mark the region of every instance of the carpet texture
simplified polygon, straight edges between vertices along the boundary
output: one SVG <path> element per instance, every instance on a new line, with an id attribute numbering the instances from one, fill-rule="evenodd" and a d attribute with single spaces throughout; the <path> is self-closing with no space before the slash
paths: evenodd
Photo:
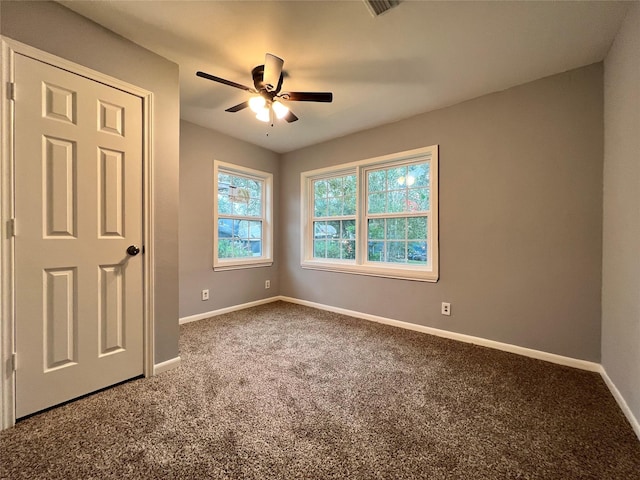
<path id="1" fill-rule="evenodd" d="M 640 479 L 640 443 L 598 374 L 286 303 L 278 302 L 181 326 L 181 367 L 152 378 L 132 381 L 23 420 L 10 430 L 0 433 L 0 479 L 418 479 Z"/>

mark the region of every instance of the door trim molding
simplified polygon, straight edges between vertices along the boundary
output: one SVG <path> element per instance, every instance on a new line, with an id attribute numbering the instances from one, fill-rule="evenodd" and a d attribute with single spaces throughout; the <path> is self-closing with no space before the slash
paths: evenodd
<path id="1" fill-rule="evenodd" d="M 6 37 L 0 36 L 1 83 L 0 88 L 0 113 L 2 121 L 0 152 L 0 198 L 2 206 L 0 210 L 0 298 L 1 302 L 0 319 L 0 430 L 14 426 L 16 420 L 15 397 L 15 373 L 13 369 L 13 354 L 15 350 L 15 333 L 14 276 L 15 270 L 14 239 L 9 229 L 9 222 L 14 216 L 14 153 L 13 136 L 14 128 L 13 101 L 9 99 L 9 85 L 14 79 L 14 54 L 20 54 L 115 88 L 141 98 L 143 109 L 142 121 L 143 135 L 142 164 L 143 170 L 143 243 L 145 247 L 143 258 L 143 301 L 144 349 L 143 368 L 145 377 L 154 375 L 154 265 L 153 167 L 153 111 L 154 97 L 152 92 Z"/>

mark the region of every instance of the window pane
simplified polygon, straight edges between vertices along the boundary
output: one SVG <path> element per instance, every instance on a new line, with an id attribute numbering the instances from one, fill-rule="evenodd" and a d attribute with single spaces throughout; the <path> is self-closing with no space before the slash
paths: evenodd
<path id="1" fill-rule="evenodd" d="M 352 195 L 344 196 L 344 200 L 343 215 L 355 215 L 356 211 L 356 197 Z"/>
<path id="2" fill-rule="evenodd" d="M 343 183 L 344 181 L 343 187 L 344 195 L 347 196 L 355 196 L 356 192 L 356 176 L 354 175 L 351 175 L 343 177 Z"/>
<path id="3" fill-rule="evenodd" d="M 316 180 L 313 182 L 314 196 L 314 217 L 333 217 L 347 215 L 354 215 L 356 208 L 356 199 L 355 195 L 356 187 L 356 179 L 355 175 L 347 175 L 349 176 L 331 178 L 324 180 Z"/>
<path id="4" fill-rule="evenodd" d="M 235 176 L 231 176 L 232 185 L 238 187 L 245 189 L 249 186 L 249 180 L 243 177 Z"/>
<path id="5" fill-rule="evenodd" d="M 341 254 L 343 259 L 351 260 L 355 259 L 356 249 L 354 240 L 343 240 L 341 243 Z"/>
<path id="6" fill-rule="evenodd" d="M 218 200 L 217 205 L 219 214 L 231 214 L 231 203 L 229 200 L 228 196 L 223 194 L 218 194 Z"/>
<path id="7" fill-rule="evenodd" d="M 247 215 L 248 205 L 246 202 L 242 201 L 232 201 L 232 214 L 234 215 L 241 216 L 245 216 Z"/>
<path id="8" fill-rule="evenodd" d="M 368 222 L 368 239 L 384 239 L 385 231 L 385 219 L 370 219 Z"/>
<path id="9" fill-rule="evenodd" d="M 218 174 L 218 214 L 245 216 L 254 216 L 258 217 L 262 215 L 262 196 L 263 186 L 261 181 L 246 178 L 227 174 Z M 226 179 L 228 182 L 222 182 L 221 179 Z"/>
<path id="10" fill-rule="evenodd" d="M 370 240 L 368 246 L 368 257 L 369 261 L 396 263 L 421 263 L 426 264 L 427 260 L 426 251 L 427 227 L 427 217 L 405 217 L 403 218 L 385 218 L 369 219 L 367 236 Z"/>
<path id="11" fill-rule="evenodd" d="M 232 239 L 219 239 L 218 244 L 218 258 L 233 258 L 232 245 Z"/>
<path id="12" fill-rule="evenodd" d="M 315 238 L 333 238 L 338 234 L 338 230 L 334 226 L 330 225 L 326 222 L 314 222 L 314 234 Z"/>
<path id="13" fill-rule="evenodd" d="M 328 190 L 327 181 L 325 180 L 318 180 L 314 181 L 314 196 L 317 198 L 322 198 L 327 196 L 327 188 Z"/>
<path id="14" fill-rule="evenodd" d="M 323 239 L 321 240 L 316 239 L 315 241 L 314 239 L 314 258 L 326 258 L 326 247 L 327 241 Z"/>
<path id="15" fill-rule="evenodd" d="M 251 252 L 252 256 L 261 256 L 262 254 L 262 242 L 261 240 L 251 239 L 248 243 L 248 248 Z"/>
<path id="16" fill-rule="evenodd" d="M 386 239 L 399 239 L 404 240 L 406 237 L 407 218 L 394 218 L 386 220 Z"/>
<path id="17" fill-rule="evenodd" d="M 407 178 L 407 169 L 406 165 L 401 167 L 392 168 L 387 170 L 387 190 L 397 189 L 406 186 Z"/>
<path id="18" fill-rule="evenodd" d="M 218 176 L 218 182 L 219 186 L 223 185 L 223 184 L 227 186 L 231 184 L 231 176 L 227 174 L 223 173 L 219 173 Z"/>
<path id="19" fill-rule="evenodd" d="M 340 257 L 340 241 L 338 240 L 331 240 L 327 241 L 327 258 L 335 259 L 339 259 Z"/>
<path id="20" fill-rule="evenodd" d="M 228 175 L 218 174 L 218 182 L 217 203 L 218 213 L 223 214 L 230 214 L 232 208 L 231 203 L 229 199 L 229 194 L 230 178 Z M 225 181 L 220 180 L 224 177 Z"/>
<path id="21" fill-rule="evenodd" d="M 230 238 L 234 236 L 233 220 L 229 219 L 219 219 L 218 224 L 218 238 Z"/>
<path id="22" fill-rule="evenodd" d="M 409 262 L 414 264 L 419 263 L 426 264 L 427 260 L 427 255 L 426 242 L 409 242 L 408 247 L 408 253 L 407 255 Z"/>
<path id="23" fill-rule="evenodd" d="M 368 172 L 367 178 L 368 188 L 368 192 L 381 192 L 386 190 L 386 175 L 384 170 L 377 170 Z"/>
<path id="24" fill-rule="evenodd" d="M 400 191 L 392 191 L 388 192 L 387 205 L 387 212 L 392 213 L 396 213 L 405 212 L 407 207 L 406 200 L 406 193 L 405 189 Z"/>
<path id="25" fill-rule="evenodd" d="M 376 194 L 370 194 L 368 197 L 368 213 L 384 213 L 386 210 L 386 195 L 383 193 L 378 193 Z"/>
<path id="26" fill-rule="evenodd" d="M 383 261 L 384 253 L 384 242 L 378 242 L 368 241 L 368 261 Z"/>
<path id="27" fill-rule="evenodd" d="M 355 220 L 346 220 L 341 222 L 342 227 L 341 229 L 340 238 L 345 239 L 355 239 L 356 227 Z"/>
<path id="28" fill-rule="evenodd" d="M 336 198 L 328 198 L 328 216 L 342 216 L 342 209 L 343 201 L 341 197 Z"/>
<path id="29" fill-rule="evenodd" d="M 407 182 L 408 186 L 419 187 L 424 187 L 428 186 L 429 178 L 429 163 L 422 163 L 420 164 L 410 165 L 409 168 L 408 180 Z"/>
<path id="30" fill-rule="evenodd" d="M 387 243 L 387 261 L 394 263 L 407 263 L 406 252 L 406 242 L 402 241 L 393 241 Z"/>
<path id="31" fill-rule="evenodd" d="M 245 240 L 249 238 L 249 223 L 248 221 L 240 220 L 235 220 L 236 230 L 236 235 L 241 239 Z"/>
<path id="32" fill-rule="evenodd" d="M 337 178 L 332 178 L 328 180 L 328 197 L 338 197 L 342 196 L 342 176 Z"/>
<path id="33" fill-rule="evenodd" d="M 247 215 L 249 216 L 253 216 L 258 217 L 262 216 L 262 203 L 260 198 L 251 198 L 249 201 L 247 208 Z"/>
<path id="34" fill-rule="evenodd" d="M 355 221 L 351 220 L 345 221 L 321 222 L 314 222 L 315 237 L 314 242 L 314 258 L 343 259 L 355 259 Z"/>
<path id="35" fill-rule="evenodd" d="M 262 182 L 254 180 L 250 180 L 248 183 L 248 188 L 250 195 L 251 198 L 258 198 L 258 199 L 262 197 Z"/>
<path id="36" fill-rule="evenodd" d="M 416 188 L 408 190 L 408 211 L 425 211 L 429 210 L 429 190 L 426 188 Z"/>
<path id="37" fill-rule="evenodd" d="M 314 204 L 314 216 L 317 217 L 324 217 L 328 215 L 328 202 L 326 198 L 316 198 Z"/>
<path id="38" fill-rule="evenodd" d="M 429 163 L 422 163 L 406 166 L 400 166 L 382 170 L 369 171 L 367 175 L 368 183 L 367 212 L 372 214 L 379 213 L 395 213 L 425 211 L 429 209 L 429 198 L 428 181 Z M 382 192 L 387 192 L 385 197 Z"/>
<path id="39" fill-rule="evenodd" d="M 412 240 L 427 239 L 427 217 L 414 217 L 408 219 L 408 239 Z"/>
<path id="40" fill-rule="evenodd" d="M 255 256 L 261 256 L 262 252 L 263 226 L 261 221 L 248 221 L 249 231 L 249 239 L 247 243 L 250 251 Z"/>
<path id="41" fill-rule="evenodd" d="M 261 239 L 262 237 L 262 222 L 260 221 L 250 221 L 249 224 L 249 238 L 252 239 Z"/>
<path id="42" fill-rule="evenodd" d="M 327 224 L 327 231 L 331 233 L 331 238 L 339 238 L 340 234 L 341 226 L 341 222 L 339 221 L 328 221 Z"/>
<path id="43" fill-rule="evenodd" d="M 251 251 L 250 246 L 247 241 L 235 240 L 232 243 L 232 258 L 241 258 L 253 256 Z"/>

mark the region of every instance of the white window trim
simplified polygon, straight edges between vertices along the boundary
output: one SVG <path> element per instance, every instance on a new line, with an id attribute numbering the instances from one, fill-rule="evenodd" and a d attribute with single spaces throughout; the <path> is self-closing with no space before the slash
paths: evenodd
<path id="1" fill-rule="evenodd" d="M 325 168 L 318 169 L 301 173 L 301 268 L 327 271 L 430 282 L 437 282 L 439 278 L 438 183 L 438 145 L 426 147 Z M 427 266 L 402 265 L 401 267 L 387 263 L 370 262 L 366 260 L 367 242 L 364 223 L 366 216 L 362 215 L 366 207 L 366 197 L 359 191 L 363 188 L 366 170 L 385 163 L 398 162 L 402 163 L 416 161 L 422 157 L 430 162 L 430 209 L 427 228 L 430 233 L 429 237 L 427 258 L 431 261 Z M 336 175 L 355 174 L 357 179 L 356 195 L 357 199 L 356 212 L 357 251 L 356 260 L 330 260 L 313 258 L 313 203 L 311 199 L 313 180 Z"/>
<path id="2" fill-rule="evenodd" d="M 216 160 L 214 160 L 213 169 L 214 202 L 213 215 L 213 270 L 218 271 L 271 266 L 273 263 L 273 175 L 270 173 Z M 264 188 L 262 206 L 263 236 L 262 256 L 245 258 L 223 259 L 218 259 L 218 207 L 217 203 L 218 185 L 218 175 L 221 168 L 224 172 L 257 178 L 264 182 Z"/>

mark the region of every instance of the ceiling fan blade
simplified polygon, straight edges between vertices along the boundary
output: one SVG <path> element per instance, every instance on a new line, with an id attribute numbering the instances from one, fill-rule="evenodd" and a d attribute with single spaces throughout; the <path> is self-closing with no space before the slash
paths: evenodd
<path id="1" fill-rule="evenodd" d="M 294 122 L 298 120 L 298 117 L 289 110 L 289 112 L 285 115 L 284 119 L 289 123 L 290 123 Z"/>
<path id="2" fill-rule="evenodd" d="M 244 109 L 248 107 L 250 102 L 246 101 L 232 107 L 226 109 L 225 111 L 228 112 L 234 113 Z"/>
<path id="3" fill-rule="evenodd" d="M 265 59 L 263 81 L 266 90 L 270 92 L 276 90 L 281 80 L 282 69 L 284 60 L 267 52 Z"/>
<path id="4" fill-rule="evenodd" d="M 220 83 L 233 87 L 254 93 L 256 91 L 244 85 L 239 84 L 235 82 L 211 75 L 202 71 L 198 71 L 196 74 L 197 76 Z"/>
<path id="5" fill-rule="evenodd" d="M 290 101 L 297 101 L 320 102 L 325 102 L 330 103 L 333 99 L 333 94 L 330 92 L 288 92 L 282 95 L 284 98 Z"/>

